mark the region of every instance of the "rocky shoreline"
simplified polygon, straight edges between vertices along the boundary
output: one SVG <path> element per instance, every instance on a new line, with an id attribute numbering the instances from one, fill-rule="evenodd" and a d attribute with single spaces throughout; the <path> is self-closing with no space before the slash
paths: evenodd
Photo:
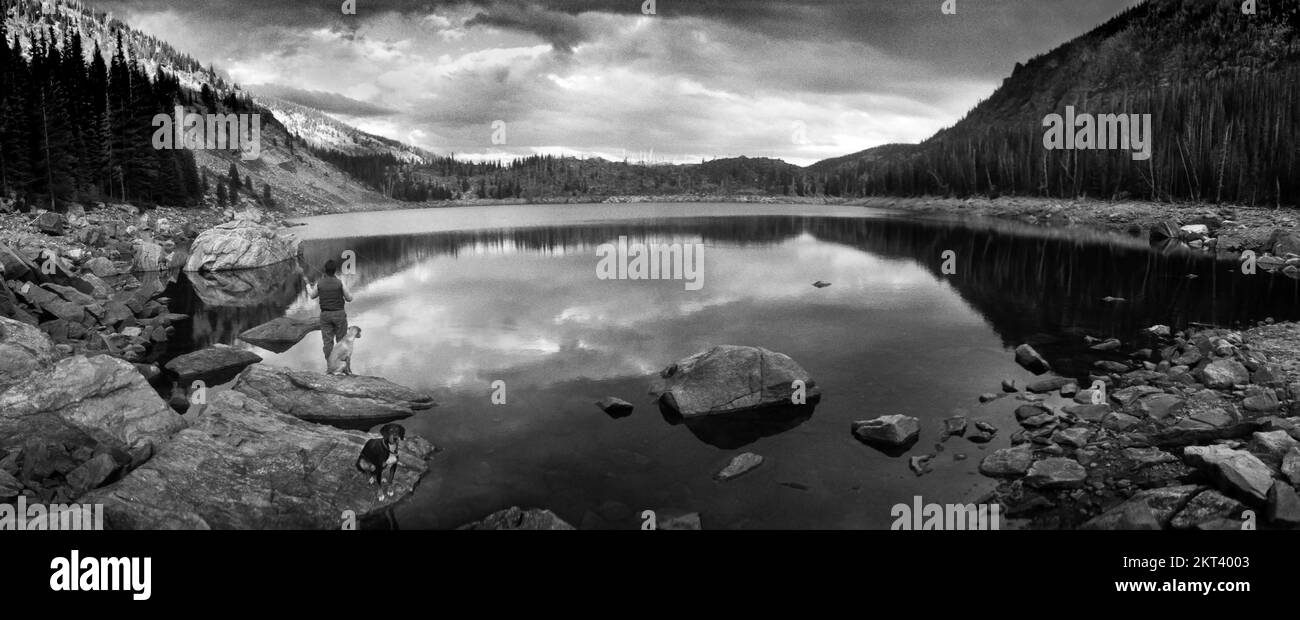
<path id="1" fill-rule="evenodd" d="M 1127 361 L 1100 360 L 1086 382 L 1052 376 L 1009 393 L 1025 403 L 1014 411 L 1020 427 L 1010 435 L 1012 446 L 994 451 L 982 459 L 978 471 L 1002 482 L 983 502 L 1000 502 L 1007 517 L 1023 521 L 1023 527 L 1045 529 L 1291 529 L 1300 526 L 1300 502 L 1295 489 L 1300 483 L 1300 378 L 1296 352 L 1300 329 L 1295 325 L 1263 324 L 1243 332 L 1215 329 L 1172 333 L 1166 326 L 1152 326 L 1141 341 L 1126 344 L 1118 351 Z"/>

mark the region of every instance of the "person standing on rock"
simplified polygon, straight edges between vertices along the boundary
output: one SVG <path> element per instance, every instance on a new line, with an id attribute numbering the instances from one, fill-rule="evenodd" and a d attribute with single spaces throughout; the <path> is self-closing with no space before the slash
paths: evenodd
<path id="1" fill-rule="evenodd" d="M 310 282 L 306 283 L 310 299 L 319 299 L 320 317 L 320 326 L 323 343 L 323 350 L 328 369 L 329 358 L 337 341 L 341 340 L 347 332 L 348 324 L 345 308 L 345 302 L 352 302 L 353 298 L 346 286 L 337 276 L 338 263 L 330 258 L 323 267 L 324 273 L 313 287 Z"/>

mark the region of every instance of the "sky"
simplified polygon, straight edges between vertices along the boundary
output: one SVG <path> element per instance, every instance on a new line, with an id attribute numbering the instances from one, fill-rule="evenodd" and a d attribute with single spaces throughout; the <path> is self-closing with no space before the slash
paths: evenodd
<path id="1" fill-rule="evenodd" d="M 355 0 L 355 15 L 344 14 L 344 0 L 89 0 L 91 4 L 225 72 L 244 88 L 315 107 L 358 128 L 444 154 L 493 158 L 545 153 L 680 163 L 727 156 L 774 157 L 802 165 L 888 143 L 920 141 L 957 120 L 1001 83 L 1017 64 L 1088 31 L 1139 0 L 953 0 L 957 14 L 943 14 L 940 0 Z"/>

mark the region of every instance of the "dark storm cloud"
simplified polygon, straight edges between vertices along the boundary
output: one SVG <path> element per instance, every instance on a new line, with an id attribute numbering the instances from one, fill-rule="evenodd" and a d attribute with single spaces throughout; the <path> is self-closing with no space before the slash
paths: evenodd
<path id="1" fill-rule="evenodd" d="M 286 99 L 346 116 L 366 130 L 434 150 L 491 153 L 491 125 L 496 119 L 509 122 L 511 153 L 540 149 L 617 154 L 623 149 L 678 153 L 694 157 L 740 154 L 774 156 L 805 163 L 885 143 L 919 141 L 956 121 L 1019 63 L 1088 31 L 1139 0 L 956 0 L 957 15 L 942 15 L 940 0 L 655 0 L 656 16 L 642 15 L 643 0 L 356 0 L 356 16 L 341 13 L 342 0 L 90 0 L 94 4 L 230 74 L 237 82 L 286 86 Z M 793 138 L 793 126 L 806 127 L 807 140 Z"/>
<path id="2" fill-rule="evenodd" d="M 1135 4 L 1137 0 L 957 0 L 957 15 L 941 15 L 939 0 L 655 0 L 657 18 L 696 18 L 729 25 L 766 38 L 860 42 L 901 57 L 945 64 L 956 73 L 974 70 L 991 75 L 1010 63 L 1049 49 Z M 356 0 L 358 19 L 389 13 L 420 15 L 447 8 L 465 8 L 476 12 L 468 24 L 513 30 L 538 36 L 563 52 L 602 34 L 582 22 L 583 14 L 641 15 L 643 0 Z M 94 5 L 123 13 L 173 11 L 205 17 L 204 26 L 219 27 L 222 23 L 287 28 L 356 23 L 341 14 L 342 0 L 205 0 L 201 2 L 177 2 L 173 0 L 103 0 Z"/>

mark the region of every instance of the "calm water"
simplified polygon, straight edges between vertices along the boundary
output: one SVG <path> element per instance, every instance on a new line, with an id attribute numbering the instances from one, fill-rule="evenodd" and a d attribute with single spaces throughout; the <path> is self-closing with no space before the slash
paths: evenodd
<path id="1" fill-rule="evenodd" d="M 979 221 L 922 220 L 860 208 L 752 205 L 642 205 L 466 208 L 325 216 L 298 230 L 311 266 L 351 249 L 358 256 L 349 321 L 364 328 L 353 370 L 433 392 L 442 404 L 403 423 L 443 448 L 418 495 L 397 512 L 403 528 L 451 528 L 511 505 L 549 508 L 575 525 L 633 528 L 641 511 L 701 512 L 706 528 L 887 528 L 895 503 L 971 501 L 992 486 L 976 469 L 984 453 L 1008 445 L 1018 401 L 1008 398 L 980 406 L 977 395 L 997 391 L 1001 378 L 1032 379 L 1015 364 L 1009 348 L 1031 341 L 1064 374 L 1085 375 L 1094 359 L 1082 336 L 1126 338 L 1149 324 L 1220 323 L 1294 317 L 1300 296 L 1295 282 L 1284 277 L 1235 275 L 1232 265 L 1184 252 L 1151 248 L 1143 239 Z M 650 377 L 665 365 L 715 344 L 757 345 L 791 355 L 817 380 L 825 396 L 810 418 L 741 429 L 669 424 L 646 395 Z M 280 315 L 314 315 L 293 264 L 191 283 L 183 278 L 169 290 L 177 310 L 195 315 L 173 342 L 177 352 L 218 342 L 249 348 L 234 338 L 242 330 Z M 634 241 L 704 244 L 704 287 L 690 292 L 678 281 L 598 280 L 596 247 L 625 235 Z M 850 422 L 896 412 L 923 419 L 922 439 L 904 456 L 890 457 L 853 439 Z M 995 441 L 981 446 L 959 438 L 945 443 L 929 474 L 918 478 L 907 468 L 907 455 L 933 453 L 939 421 L 960 408 L 1003 429 Z M 323 370 L 318 333 L 281 355 L 254 348 L 269 364 Z M 760 469 L 725 484 L 711 478 L 733 456 L 747 450 L 767 457 Z M 614 420 L 592 404 L 608 394 L 636 404 L 633 415 Z M 491 404 L 494 380 L 506 382 L 506 405 Z M 956 252 L 956 274 L 940 273 L 944 250 Z"/>

